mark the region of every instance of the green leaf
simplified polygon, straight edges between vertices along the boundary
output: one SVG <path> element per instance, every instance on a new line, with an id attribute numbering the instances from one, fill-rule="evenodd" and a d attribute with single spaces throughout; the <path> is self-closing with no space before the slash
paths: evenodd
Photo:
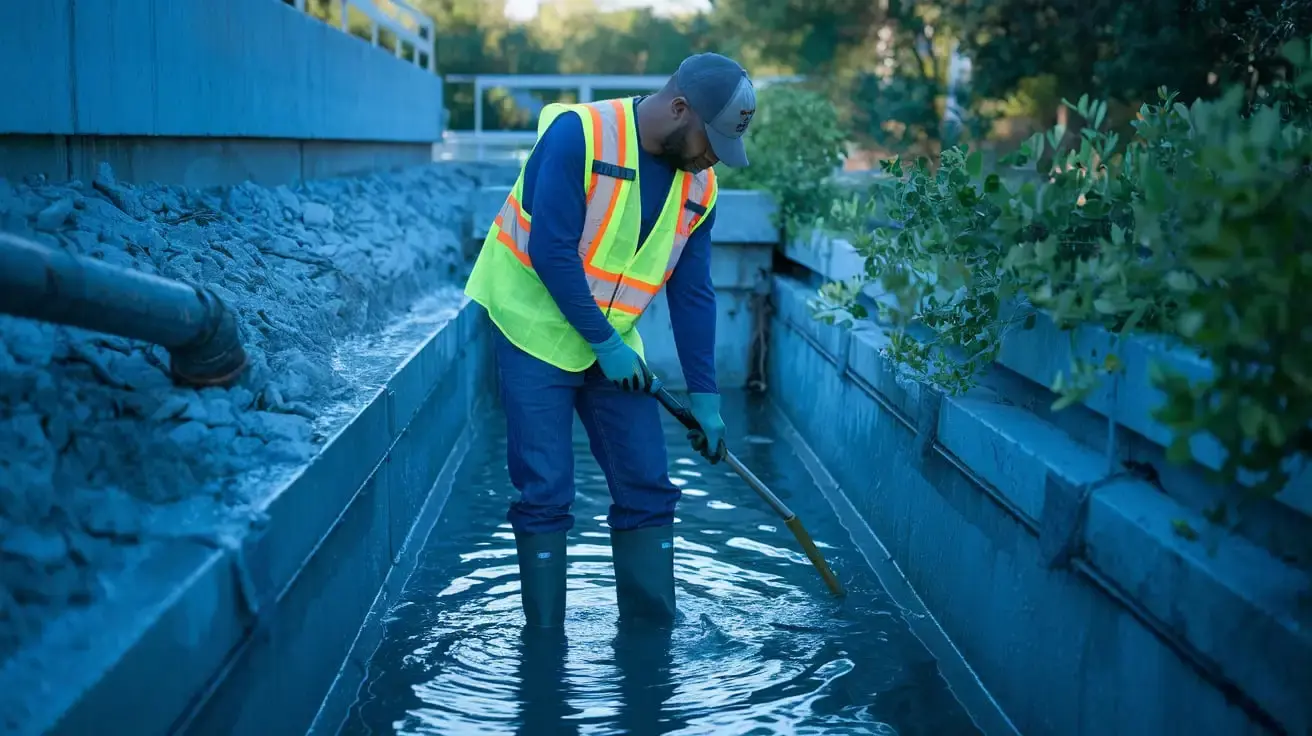
<path id="1" fill-rule="evenodd" d="M 1204 325 L 1206 317 L 1202 312 L 1195 310 L 1189 310 L 1180 315 L 1177 328 L 1184 337 L 1194 337 Z"/>
<path id="2" fill-rule="evenodd" d="M 1182 519 L 1175 519 L 1171 521 L 1172 531 L 1178 536 L 1189 541 L 1195 541 L 1199 539 L 1199 533 L 1186 521 Z"/>
<path id="3" fill-rule="evenodd" d="M 983 159 L 980 151 L 976 151 L 969 154 L 966 160 L 966 170 L 972 180 L 978 180 L 982 174 Z"/>
<path id="4" fill-rule="evenodd" d="M 1227 523 L 1228 515 L 1228 506 L 1225 501 L 1217 501 L 1216 503 L 1204 509 L 1203 512 L 1204 517 L 1211 523 L 1216 525 L 1223 526 Z"/>
<path id="5" fill-rule="evenodd" d="M 1245 437 L 1249 439 L 1256 439 L 1264 427 L 1265 412 L 1259 405 L 1252 403 L 1245 403 L 1240 407 L 1239 418 L 1239 426 Z"/>
<path id="6" fill-rule="evenodd" d="M 1187 436 L 1177 434 L 1172 440 L 1167 449 L 1167 457 L 1168 461 L 1178 464 L 1187 464 L 1193 460 L 1193 455 L 1189 440 Z"/>
<path id="7" fill-rule="evenodd" d="M 1308 63 L 1309 59 L 1309 49 L 1312 41 L 1305 39 L 1295 39 L 1286 43 L 1281 50 L 1281 55 L 1289 61 L 1296 68 L 1301 67 Z"/>

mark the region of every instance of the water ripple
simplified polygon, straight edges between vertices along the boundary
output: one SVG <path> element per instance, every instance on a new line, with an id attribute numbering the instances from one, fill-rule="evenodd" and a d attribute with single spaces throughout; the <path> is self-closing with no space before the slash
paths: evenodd
<path id="1" fill-rule="evenodd" d="M 523 635 L 513 538 L 503 521 L 506 505 L 514 494 L 505 476 L 502 438 L 493 438 L 471 454 L 417 571 L 388 619 L 385 640 L 371 662 L 368 679 L 343 733 L 454 734 L 715 734 L 846 734 L 913 735 L 978 733 L 940 677 L 937 668 L 851 550 L 850 541 L 827 507 L 798 497 L 801 473 L 777 461 L 781 448 L 758 426 L 754 442 L 739 444 L 765 481 L 792 485 L 795 505 L 844 577 L 850 593 L 842 604 L 829 597 L 792 537 L 737 481 L 686 456 L 674 457 L 675 479 L 697 478 L 700 489 L 687 489 L 676 529 L 676 577 L 680 622 L 673 632 L 621 629 L 616 626 L 614 579 L 604 512 L 610 499 L 583 442 L 576 442 L 579 491 L 569 552 L 567 637 Z M 683 437 L 670 426 L 671 451 Z M 461 489 L 493 489 L 493 493 L 464 493 Z"/>

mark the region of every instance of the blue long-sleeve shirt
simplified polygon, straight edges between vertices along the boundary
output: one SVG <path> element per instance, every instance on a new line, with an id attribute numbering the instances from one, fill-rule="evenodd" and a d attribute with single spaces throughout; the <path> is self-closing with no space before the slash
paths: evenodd
<path id="1" fill-rule="evenodd" d="M 585 143 L 582 121 L 577 115 L 563 114 L 544 132 L 526 163 L 521 205 L 532 219 L 528 248 L 533 267 L 567 320 L 590 343 L 604 343 L 614 331 L 590 293 L 578 249 L 585 221 L 586 197 L 583 182 Z M 665 287 L 675 343 L 689 392 L 717 393 L 714 351 L 717 310 L 711 276 L 711 231 L 717 209 L 713 206 L 690 238 Z M 639 180 L 642 214 L 639 244 L 644 241 L 659 216 L 677 170 L 639 147 Z"/>

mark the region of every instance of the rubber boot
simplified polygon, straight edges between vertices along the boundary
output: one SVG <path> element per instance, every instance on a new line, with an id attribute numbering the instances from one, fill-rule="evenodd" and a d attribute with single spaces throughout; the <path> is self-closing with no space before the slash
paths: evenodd
<path id="1" fill-rule="evenodd" d="M 611 530 L 611 540 L 619 613 L 622 622 L 639 622 L 663 627 L 673 625 L 676 613 L 673 568 L 673 526 L 660 526 L 627 531 Z"/>
<path id="2" fill-rule="evenodd" d="M 526 626 L 534 628 L 560 628 L 564 625 L 566 594 L 566 531 L 541 534 L 515 534 L 521 586 L 521 594 Z"/>

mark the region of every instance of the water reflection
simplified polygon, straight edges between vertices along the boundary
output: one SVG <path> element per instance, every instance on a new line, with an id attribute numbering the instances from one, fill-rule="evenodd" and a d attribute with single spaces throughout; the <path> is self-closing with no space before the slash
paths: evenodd
<path id="1" fill-rule="evenodd" d="M 525 629 L 520 636 L 521 653 L 518 671 L 519 684 L 518 693 L 519 713 L 516 733 L 522 736 L 534 736 L 545 733 L 566 734 L 578 734 L 578 727 L 570 718 L 578 713 L 570 704 L 572 696 L 566 668 L 567 639 L 563 631 L 539 631 Z"/>
<path id="2" fill-rule="evenodd" d="M 845 602 L 832 599 L 788 532 L 738 479 L 699 463 L 684 449 L 682 432 L 671 423 L 669 438 L 676 478 L 695 480 L 696 488 L 685 487 L 676 530 L 675 570 L 680 621 L 673 631 L 617 625 L 613 574 L 605 518 L 609 497 L 583 442 L 576 442 L 579 491 L 569 549 L 567 622 L 565 636 L 522 631 L 512 534 L 500 526 L 513 491 L 506 480 L 501 446 L 495 439 L 473 450 L 418 569 L 394 611 L 344 733 L 458 734 L 827 734 L 967 734 L 978 733 L 885 592 L 877 584 L 785 442 L 737 442 L 741 455 L 803 518 L 849 590 Z M 746 408 L 726 402 L 730 425 L 764 437 L 770 428 Z"/>

